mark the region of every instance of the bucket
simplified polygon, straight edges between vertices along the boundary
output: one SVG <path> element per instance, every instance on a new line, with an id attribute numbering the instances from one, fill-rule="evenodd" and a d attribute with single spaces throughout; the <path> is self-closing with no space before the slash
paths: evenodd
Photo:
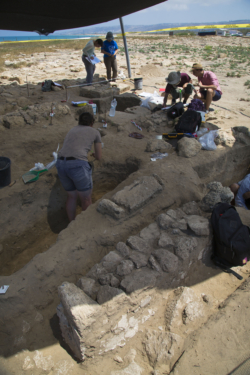
<path id="1" fill-rule="evenodd" d="M 144 80 L 141 78 L 135 78 L 134 81 L 134 86 L 135 90 L 141 90 L 143 86 L 142 81 Z"/>
<path id="2" fill-rule="evenodd" d="M 9 158 L 5 157 L 0 157 L 0 188 L 2 188 L 9 185 L 11 181 L 11 161 Z"/>

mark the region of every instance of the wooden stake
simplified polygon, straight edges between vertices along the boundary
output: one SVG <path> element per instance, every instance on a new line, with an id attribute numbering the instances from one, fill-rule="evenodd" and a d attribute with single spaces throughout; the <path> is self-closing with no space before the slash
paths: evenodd
<path id="1" fill-rule="evenodd" d="M 29 98 L 29 87 L 27 77 L 26 75 L 27 88 L 27 93 Z"/>

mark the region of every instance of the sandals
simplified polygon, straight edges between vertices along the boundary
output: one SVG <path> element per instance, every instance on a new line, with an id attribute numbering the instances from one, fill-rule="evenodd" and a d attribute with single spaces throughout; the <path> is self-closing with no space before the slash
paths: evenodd
<path id="1" fill-rule="evenodd" d="M 144 135 L 141 134 L 136 132 L 132 132 L 134 133 L 130 133 L 129 136 L 130 137 L 138 139 L 140 139 L 144 138 Z"/>

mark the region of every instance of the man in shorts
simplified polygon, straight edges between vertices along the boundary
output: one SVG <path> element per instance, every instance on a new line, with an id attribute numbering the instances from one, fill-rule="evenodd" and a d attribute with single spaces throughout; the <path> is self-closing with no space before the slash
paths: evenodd
<path id="1" fill-rule="evenodd" d="M 97 160 L 101 160 L 101 136 L 98 130 L 93 128 L 94 118 L 90 113 L 84 112 L 79 117 L 79 124 L 71 129 L 66 136 L 61 150 L 58 155 L 56 166 L 59 178 L 63 186 L 67 193 L 66 211 L 70 222 L 75 219 L 76 214 L 77 198 L 79 196 L 81 202 L 82 210 L 85 211 L 92 202 L 91 198 L 93 185 L 92 178 L 92 168 L 88 161 L 88 153 L 91 149 L 94 142 L 94 151 L 93 155 Z"/>
<path id="2" fill-rule="evenodd" d="M 166 79 L 168 83 L 165 90 L 165 94 L 163 103 L 163 107 L 165 107 L 167 102 L 168 96 L 170 93 L 172 97 L 172 104 L 173 106 L 176 102 L 177 95 L 180 99 L 180 92 L 178 93 L 178 88 L 180 88 L 179 91 L 182 91 L 181 92 L 181 96 L 183 96 L 183 103 L 185 104 L 187 101 L 192 92 L 193 88 L 191 77 L 186 73 L 181 73 L 179 71 L 175 72 L 171 72 Z"/>
<path id="3" fill-rule="evenodd" d="M 198 78 L 199 86 L 199 91 L 195 96 L 195 98 L 202 100 L 205 104 L 206 113 L 209 113 L 209 108 L 212 101 L 217 101 L 221 99 L 222 92 L 217 78 L 215 74 L 213 72 L 209 71 L 204 71 L 204 70 L 201 64 L 197 63 L 195 63 L 192 67 L 192 73 Z"/>

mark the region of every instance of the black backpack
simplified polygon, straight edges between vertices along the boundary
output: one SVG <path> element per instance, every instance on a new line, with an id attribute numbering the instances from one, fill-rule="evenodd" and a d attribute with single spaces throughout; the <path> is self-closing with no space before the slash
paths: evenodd
<path id="1" fill-rule="evenodd" d="M 176 132 L 179 133 L 193 133 L 200 128 L 201 122 L 201 114 L 198 112 L 190 110 L 191 111 L 187 111 L 182 115 L 177 124 L 175 127 Z"/>
<path id="2" fill-rule="evenodd" d="M 212 258 L 216 264 L 228 272 L 231 266 L 244 266 L 250 258 L 250 231 L 248 226 L 242 224 L 240 217 L 234 206 L 226 203 L 218 203 L 214 208 L 212 213 L 211 220 L 214 238 L 213 240 L 214 248 L 214 252 Z M 235 276 L 239 276 L 237 273 Z M 235 274 L 232 270 L 231 272 Z"/>
<path id="3" fill-rule="evenodd" d="M 45 80 L 42 85 L 42 90 L 43 92 L 47 92 L 51 91 L 51 89 L 53 82 L 52 80 Z"/>
<path id="4" fill-rule="evenodd" d="M 180 116 L 184 113 L 184 107 L 182 102 L 179 102 L 177 103 L 168 109 L 167 113 L 168 117 L 171 117 L 169 118 L 174 119 Z"/>

